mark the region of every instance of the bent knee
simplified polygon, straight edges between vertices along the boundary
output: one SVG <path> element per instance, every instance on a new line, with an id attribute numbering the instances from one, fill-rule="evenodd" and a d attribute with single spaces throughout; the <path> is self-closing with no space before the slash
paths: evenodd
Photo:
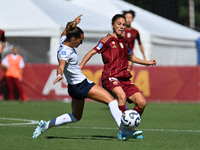
<path id="1" fill-rule="evenodd" d="M 137 105 L 139 109 L 144 109 L 146 107 L 146 103 L 147 104 L 145 99 L 141 100 L 139 100 L 137 104 L 135 105 Z"/>

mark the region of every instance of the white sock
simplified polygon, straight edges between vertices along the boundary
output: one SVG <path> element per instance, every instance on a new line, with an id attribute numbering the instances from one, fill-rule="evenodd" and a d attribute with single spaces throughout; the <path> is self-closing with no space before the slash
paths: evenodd
<path id="1" fill-rule="evenodd" d="M 72 115 L 74 114 L 64 114 L 47 122 L 48 126 L 46 127 L 49 128 L 54 127 L 66 124 L 68 123 L 77 122 L 77 119 Z"/>
<path id="2" fill-rule="evenodd" d="M 121 123 L 121 119 L 122 113 L 120 109 L 119 109 L 117 100 L 113 100 L 115 101 L 110 102 L 108 105 L 110 109 L 110 111 L 115 121 L 118 126 L 119 128 Z"/>

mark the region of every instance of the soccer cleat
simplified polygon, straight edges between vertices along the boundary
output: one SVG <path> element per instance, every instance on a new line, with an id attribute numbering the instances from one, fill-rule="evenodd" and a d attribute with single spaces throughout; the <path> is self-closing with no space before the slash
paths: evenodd
<path id="1" fill-rule="evenodd" d="M 118 139 L 126 141 L 127 140 L 132 136 L 132 134 L 131 130 L 128 129 L 128 128 L 125 128 L 121 129 L 118 133 Z"/>
<path id="2" fill-rule="evenodd" d="M 127 129 L 123 129 L 119 131 L 118 134 L 118 139 L 126 141 L 127 140 L 130 138 L 140 139 L 144 139 L 141 137 L 143 137 L 142 135 L 142 131 L 138 131 Z"/>
<path id="3" fill-rule="evenodd" d="M 132 138 L 136 139 L 144 139 L 144 136 L 142 135 L 138 135 Z"/>
<path id="4" fill-rule="evenodd" d="M 122 140 L 122 132 L 121 129 L 118 133 L 118 139 Z"/>
<path id="5" fill-rule="evenodd" d="M 134 134 L 133 132 L 133 138 L 136 139 L 144 139 L 143 135 L 142 134 L 143 132 L 139 130 L 140 131 L 137 131 L 133 130 Z"/>
<path id="6" fill-rule="evenodd" d="M 40 120 L 37 127 L 34 132 L 32 137 L 35 139 L 41 135 L 46 129 L 46 126 L 47 122 L 42 120 Z"/>

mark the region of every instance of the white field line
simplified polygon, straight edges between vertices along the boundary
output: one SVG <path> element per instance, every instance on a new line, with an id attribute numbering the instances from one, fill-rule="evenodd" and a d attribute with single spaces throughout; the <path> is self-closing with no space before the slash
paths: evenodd
<path id="1" fill-rule="evenodd" d="M 38 122 L 39 121 L 32 120 L 24 119 L 10 118 L 0 117 L 0 120 L 10 120 L 18 122 L 17 121 L 23 122 L 22 121 L 25 123 L 12 123 L 4 124 L 0 124 L 0 126 L 10 126 L 23 125 L 28 125 L 37 124 Z"/>
<path id="2" fill-rule="evenodd" d="M 12 126 L 29 127 L 34 127 L 32 128 L 36 127 L 35 124 L 38 124 L 39 121 L 34 120 L 22 119 L 14 118 L 10 118 L 0 117 L 0 121 L 1 119 L 4 120 L 21 121 L 21 122 L 24 121 L 24 123 L 11 123 L 3 124 L 5 123 L 0 124 L 0 128 L 2 126 Z M 200 130 L 186 130 L 170 129 L 138 129 L 140 130 L 147 131 L 164 132 L 179 132 L 196 133 L 200 133 Z M 79 129 L 85 129 L 102 130 L 117 130 L 118 128 L 101 127 L 71 127 L 65 126 L 61 126 L 57 128 L 62 128 Z"/>
<path id="3" fill-rule="evenodd" d="M 171 129 L 139 129 L 137 130 L 150 131 L 165 132 L 189 132 L 200 133 L 200 130 L 185 130 Z M 105 130 L 112 130 L 116 129 L 115 130 L 119 128 L 114 128 L 104 127 L 74 127 L 62 126 L 58 128 L 70 128 L 74 129 L 72 128 L 77 129 L 75 128 L 80 129 L 92 129 L 103 130 L 107 129 Z"/>

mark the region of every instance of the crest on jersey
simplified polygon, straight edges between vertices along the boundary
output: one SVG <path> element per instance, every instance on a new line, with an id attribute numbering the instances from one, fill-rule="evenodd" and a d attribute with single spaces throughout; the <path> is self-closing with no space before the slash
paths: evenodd
<path id="1" fill-rule="evenodd" d="M 123 48 L 124 48 L 124 45 L 121 43 L 119 43 L 120 47 Z"/>
<path id="2" fill-rule="evenodd" d="M 104 45 L 101 43 L 98 43 L 100 44 L 96 47 L 99 51 L 102 47 Z"/>
<path id="3" fill-rule="evenodd" d="M 66 51 L 62 51 L 61 54 L 62 55 L 66 55 Z"/>
<path id="4" fill-rule="evenodd" d="M 131 34 L 129 33 L 127 33 L 127 37 L 130 38 L 131 36 Z"/>
<path id="5" fill-rule="evenodd" d="M 113 44 L 112 48 L 117 48 L 116 44 L 115 46 L 115 41 L 112 41 L 112 46 Z"/>

